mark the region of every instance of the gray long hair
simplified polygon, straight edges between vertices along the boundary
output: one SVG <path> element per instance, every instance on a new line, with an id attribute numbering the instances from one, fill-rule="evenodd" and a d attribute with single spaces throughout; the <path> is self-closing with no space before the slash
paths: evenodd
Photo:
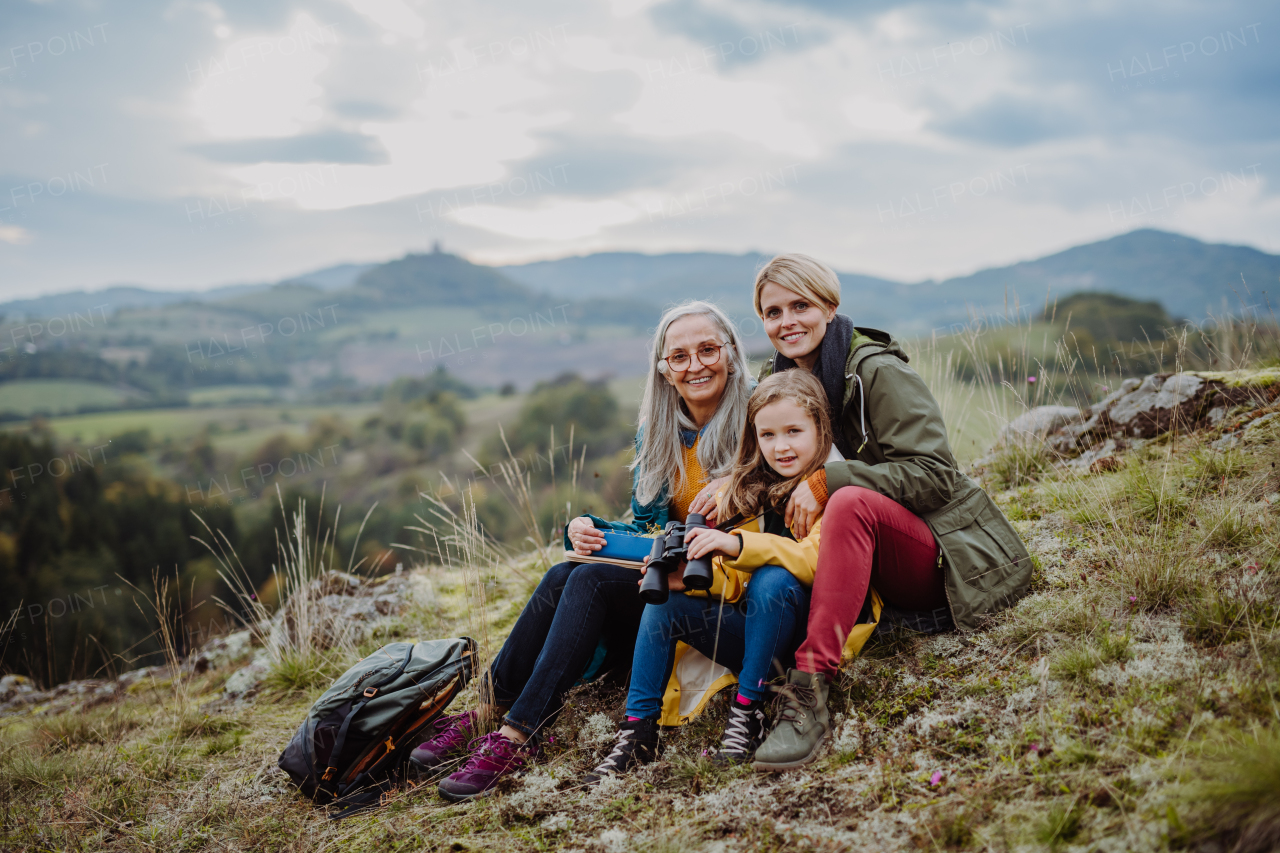
<path id="1" fill-rule="evenodd" d="M 676 389 L 665 379 L 666 364 L 661 362 L 668 328 L 676 320 L 689 316 L 707 316 L 719 330 L 728 366 L 727 384 L 719 405 L 698 442 L 697 459 L 703 470 L 711 478 L 726 476 L 732 468 L 744 423 L 751 390 L 747 364 L 739 334 L 733 322 L 714 304 L 704 301 L 691 301 L 667 310 L 662 317 L 655 334 L 645 391 L 639 414 L 645 437 L 630 467 L 637 471 L 636 497 L 641 505 L 653 502 L 665 487 L 669 496 L 683 483 L 686 476 L 679 429 L 698 431 Z"/>

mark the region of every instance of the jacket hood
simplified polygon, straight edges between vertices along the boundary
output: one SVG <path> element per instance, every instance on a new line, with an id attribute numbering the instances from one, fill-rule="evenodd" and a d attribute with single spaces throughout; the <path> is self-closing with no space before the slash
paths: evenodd
<path id="1" fill-rule="evenodd" d="M 868 327 L 854 327 L 859 336 L 854 341 L 849 355 L 852 362 L 858 350 L 871 344 L 883 346 L 883 353 L 893 355 L 899 358 L 905 363 L 909 363 L 909 357 L 898 341 L 888 332 Z M 870 337 L 870 341 L 861 339 Z"/>

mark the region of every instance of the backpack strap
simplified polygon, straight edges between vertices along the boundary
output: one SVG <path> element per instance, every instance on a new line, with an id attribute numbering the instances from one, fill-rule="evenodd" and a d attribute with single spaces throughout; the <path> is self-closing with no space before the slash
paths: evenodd
<path id="1" fill-rule="evenodd" d="M 360 710 L 377 695 L 380 688 L 398 679 L 405 670 L 412 657 L 415 646 L 411 644 L 407 654 L 396 671 L 376 684 L 365 688 L 360 699 L 353 705 L 344 720 L 336 737 L 327 767 L 319 782 L 317 787 L 332 796 L 336 795 L 338 768 L 350 725 Z"/>

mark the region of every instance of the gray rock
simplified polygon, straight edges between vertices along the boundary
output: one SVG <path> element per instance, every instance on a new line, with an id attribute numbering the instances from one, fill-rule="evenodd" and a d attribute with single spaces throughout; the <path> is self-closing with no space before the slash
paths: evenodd
<path id="1" fill-rule="evenodd" d="M 1082 417 L 1081 411 L 1073 407 L 1045 405 L 1031 409 L 1011 421 L 1001 429 L 997 438 L 996 446 L 1001 447 L 1013 444 L 1025 445 L 1042 442 L 1051 433 L 1065 426 L 1079 422 Z"/>
<path id="2" fill-rule="evenodd" d="M 1242 431 L 1239 432 L 1229 433 L 1210 443 L 1210 447 L 1215 450 L 1224 451 L 1231 449 L 1239 445 L 1241 440 Z"/>
<path id="3" fill-rule="evenodd" d="M 36 692 L 36 685 L 28 678 L 22 675 L 12 674 L 0 678 L 0 703 L 7 703 L 19 697 L 31 694 Z"/>
<path id="4" fill-rule="evenodd" d="M 246 655 L 252 646 L 252 633 L 248 628 L 223 637 L 213 638 L 187 660 L 187 667 L 196 672 L 204 672 L 210 669 L 217 669 Z"/>
<path id="5" fill-rule="evenodd" d="M 159 666 L 152 666 L 142 668 L 124 673 L 117 678 L 116 682 L 122 690 L 127 690 L 145 680 L 164 677 L 167 673 L 167 668 Z"/>
<path id="6" fill-rule="evenodd" d="M 270 658 L 265 650 L 259 650 L 255 655 L 251 663 L 232 674 L 224 684 L 224 694 L 230 697 L 237 697 L 245 695 L 256 688 L 265 677 L 270 667 Z"/>
<path id="7" fill-rule="evenodd" d="M 1265 403 L 1275 398 L 1276 394 L 1271 383 L 1246 372 L 1200 373 L 1153 374 L 1141 379 L 1126 379 L 1117 390 L 1087 409 L 1083 423 L 1068 423 L 1058 427 L 1045 437 L 1046 446 L 1064 457 L 1076 456 L 1109 439 L 1134 442 L 1151 439 L 1175 429 L 1190 431 L 1222 424 L 1245 405 Z M 1231 445 L 1234 440 L 1220 439 L 1223 446 Z"/>
<path id="8" fill-rule="evenodd" d="M 1280 439 L 1280 412 L 1274 412 L 1265 415 L 1251 422 L 1244 430 L 1242 440 L 1247 444 L 1255 444 L 1273 441 Z"/>

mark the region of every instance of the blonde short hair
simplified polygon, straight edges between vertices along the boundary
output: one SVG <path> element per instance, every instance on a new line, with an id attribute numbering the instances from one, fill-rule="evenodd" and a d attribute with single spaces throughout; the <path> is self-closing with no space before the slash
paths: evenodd
<path id="1" fill-rule="evenodd" d="M 764 317 L 761 306 L 761 294 L 765 284 L 774 283 L 787 290 L 834 311 L 840 304 L 841 288 L 839 278 L 833 270 L 821 262 L 807 255 L 796 253 L 775 255 L 757 274 L 754 287 L 754 307 L 758 316 Z"/>

